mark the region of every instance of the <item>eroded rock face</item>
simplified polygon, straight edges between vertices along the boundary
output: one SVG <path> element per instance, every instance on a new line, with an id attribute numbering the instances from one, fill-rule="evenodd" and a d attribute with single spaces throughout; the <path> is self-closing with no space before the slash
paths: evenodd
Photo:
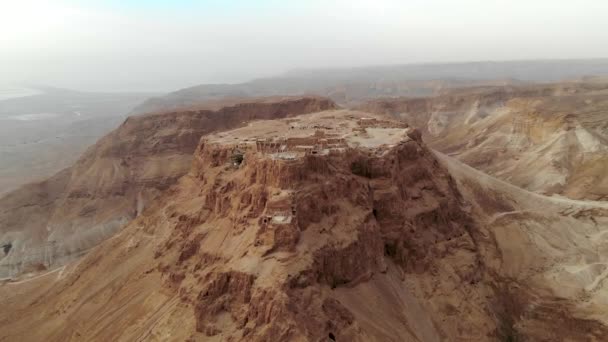
<path id="1" fill-rule="evenodd" d="M 357 112 L 335 110 L 287 119 L 257 122 L 232 131 L 207 135 L 195 150 L 191 170 L 116 235 L 94 248 L 78 262 L 25 283 L 9 282 L 0 287 L 0 338 L 17 340 L 280 341 L 500 341 L 527 338 L 531 340 L 600 340 L 608 333 L 602 281 L 606 262 L 602 227 L 608 222 L 606 207 L 545 197 L 527 192 L 439 155 L 441 163 L 420 139 L 420 133 L 404 124 Z"/>
<path id="2" fill-rule="evenodd" d="M 335 108 L 330 99 L 312 98 L 290 98 L 262 99 L 227 104 L 211 109 L 195 109 L 187 111 L 130 117 L 120 127 L 97 142 L 70 168 L 44 182 L 26 186 L 0 199 L 0 245 L 12 243 L 11 251 L 0 260 L 0 278 L 10 277 L 30 270 L 55 268 L 81 255 L 100 242 L 113 235 L 131 220 L 137 216 L 161 193 L 170 187 L 189 170 L 193 153 L 202 135 L 215 131 L 239 127 L 253 120 L 280 118 Z"/>
<path id="3" fill-rule="evenodd" d="M 394 284 L 419 299 L 432 294 L 434 303 L 419 313 L 437 324 L 429 334 L 485 340 L 496 334 L 496 321 L 481 315 L 485 308 L 481 294 L 492 292 L 479 282 L 484 275 L 477 248 L 468 230 L 474 225 L 451 178 L 425 147 L 416 131 L 411 129 L 395 145 L 376 148 L 347 148 L 323 154 L 308 154 L 289 160 L 273 158 L 272 154 L 253 150 L 244 152 L 243 162 L 236 166 L 232 161 L 238 144 L 216 143 L 213 139 L 203 140 L 195 155 L 188 193 L 197 194 L 196 199 L 189 198 L 190 214 L 176 208 L 181 222 L 191 222 L 188 229 L 177 225 L 168 242 L 160 245 L 157 254 L 167 257 L 160 267 L 166 286 L 175 287 L 183 301 L 194 306 L 196 325 L 192 336 L 213 336 L 228 340 L 258 341 L 273 340 L 328 340 L 385 340 L 386 336 L 371 329 L 364 320 L 375 320 L 353 312 L 359 304 L 344 295 L 354 288 L 369 286 L 373 279 L 385 279 L 399 274 L 400 281 Z M 397 325 L 393 340 L 421 338 L 425 333 L 416 331 L 418 322 L 408 322 L 406 318 Z M 449 304 L 449 288 L 466 288 L 476 294 L 456 309 Z M 400 282 L 409 278 L 410 286 Z M 183 252 L 189 255 L 184 263 Z M 466 311 L 470 319 L 462 318 Z M 441 275 L 449 269 L 449 276 Z"/>

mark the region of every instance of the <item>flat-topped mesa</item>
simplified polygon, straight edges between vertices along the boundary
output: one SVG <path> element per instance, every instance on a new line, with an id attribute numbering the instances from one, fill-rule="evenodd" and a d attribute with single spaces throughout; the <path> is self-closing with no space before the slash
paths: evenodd
<path id="1" fill-rule="evenodd" d="M 196 153 L 191 175 L 202 183 L 206 197 L 204 206 L 212 218 L 229 217 L 238 224 L 249 225 L 253 219 L 259 230 L 255 246 L 268 245 L 268 252 L 279 250 L 293 250 L 298 241 L 300 233 L 311 225 L 339 211 L 336 202 L 347 201 L 355 208 L 374 215 L 376 221 L 384 217 L 387 228 L 404 215 L 425 225 L 442 221 L 448 226 L 441 228 L 447 236 L 463 235 L 462 224 L 457 230 L 451 230 L 449 222 L 453 219 L 464 219 L 458 208 L 458 196 L 451 179 L 437 163 L 421 141 L 419 132 L 403 123 L 375 118 L 363 118 L 361 113 L 334 111 L 311 114 L 294 119 L 255 122 L 245 127 L 228 132 L 211 135 L 202 140 Z M 391 234 L 391 246 L 408 234 Z M 398 205 L 405 201 L 415 203 L 406 210 Z"/>
<path id="2" fill-rule="evenodd" d="M 454 340 L 486 341 L 497 330 L 497 321 L 487 311 L 491 290 L 480 280 L 483 275 L 479 250 L 469 232 L 474 227 L 451 177 L 420 139 L 417 131 L 403 124 L 358 112 L 328 111 L 281 120 L 259 121 L 232 131 L 206 136 L 197 147 L 190 172 L 118 235 L 87 255 L 65 278 L 58 280 L 59 294 L 33 304 L 30 311 L 54 314 L 21 316 L 26 323 L 48 329 L 29 329 L 18 336 L 29 337 L 42 331 L 58 336 L 76 336 L 65 322 L 96 322 L 95 317 L 118 304 L 123 310 L 119 319 L 104 320 L 104 330 L 79 329 L 80 339 L 134 340 L 141 336 L 165 337 L 168 330 L 174 340 L 276 341 L 337 341 L 442 340 L 441 336 L 454 336 Z M 88 304 L 74 303 L 73 293 L 82 293 Z M 293 153 L 293 158 L 276 157 L 278 153 Z M 124 314 L 133 312 L 151 314 L 147 316 Z M 297 146 L 313 146 L 309 152 Z M 59 310 L 68 302 L 68 310 Z M 375 305 L 366 304 L 371 297 Z"/>
<path id="3" fill-rule="evenodd" d="M 223 165 L 233 169 L 244 168 L 245 177 L 253 184 L 261 184 L 283 189 L 289 189 L 299 182 L 306 180 L 313 174 L 319 177 L 329 176 L 338 169 L 342 167 L 362 176 L 367 176 L 371 172 L 383 172 L 375 169 L 362 160 L 382 156 L 393 150 L 409 149 L 409 153 L 416 153 L 422 142 L 418 131 L 401 122 L 381 120 L 376 118 L 360 118 L 361 112 L 354 115 L 346 111 L 317 113 L 294 119 L 255 122 L 246 127 L 228 132 L 211 135 L 202 140 L 196 153 L 193 171 L 197 178 L 202 179 L 209 166 L 214 167 Z M 288 222 L 289 215 L 283 215 Z M 319 120 L 323 125 L 318 124 Z"/>
<path id="4" fill-rule="evenodd" d="M 254 99 L 225 100 L 177 111 L 134 116 L 128 118 L 122 125 L 90 147 L 72 167 L 45 182 L 24 187 L 0 199 L 0 208 L 7 209 L 0 212 L 0 246 L 10 244 L 13 248 L 5 255 L 0 252 L 0 278 L 16 276 L 31 269 L 52 269 L 80 256 L 85 251 L 111 236 L 143 211 L 150 203 L 190 170 L 193 153 L 196 149 L 202 136 L 209 133 L 241 127 L 254 120 L 270 120 L 335 109 L 336 105 L 329 99 L 318 97 L 274 97 Z"/>
<path id="5" fill-rule="evenodd" d="M 364 117 L 363 113 L 342 111 L 331 111 L 318 113 L 300 118 L 266 122 L 253 123 L 246 127 L 231 132 L 221 133 L 209 136 L 205 143 L 215 144 L 234 150 L 235 158 L 239 159 L 238 155 L 254 152 L 268 156 L 273 159 L 290 160 L 295 160 L 307 155 L 325 155 L 335 152 L 343 152 L 349 148 L 363 148 L 371 150 L 383 150 L 412 137 L 419 139 L 419 134 L 402 122 L 386 120 L 374 117 Z M 238 165 L 243 160 L 237 160 Z"/>
<path id="6" fill-rule="evenodd" d="M 520 339 L 543 340 L 600 341 L 607 337 L 604 300 L 601 227 L 608 223 L 600 205 L 532 195 L 429 150 L 420 138 L 420 132 L 395 121 L 385 121 L 380 116 L 348 111 L 328 111 L 281 120 L 261 121 L 246 126 L 240 121 L 236 130 L 210 135 L 197 144 L 188 173 L 111 239 L 90 251 L 83 259 L 59 272 L 0 287 L 0 328 L 10 340 L 154 340 L 259 342 L 264 341 L 491 341 Z M 4 239 L 0 253 L 13 255 L 20 246 Z M 172 165 L 170 160 L 162 159 L 160 166 Z M 63 189 L 66 185 L 62 182 L 52 186 Z"/>
<path id="7" fill-rule="evenodd" d="M 326 310 L 335 300 L 330 293 L 321 292 L 313 302 L 308 302 L 306 293 L 312 289 L 352 287 L 371 280 L 374 274 L 386 273 L 389 263 L 408 273 L 430 275 L 448 270 L 456 283 L 446 284 L 453 280 L 437 279 L 432 286 L 462 286 L 476 283 L 481 275 L 476 248 L 467 230 L 471 223 L 453 181 L 422 142 L 417 131 L 400 122 L 363 118 L 363 112 L 332 111 L 306 115 L 291 119 L 256 122 L 235 130 L 207 136 L 198 147 L 186 189 L 198 198 L 187 206 L 191 212 L 173 215 L 196 218 L 187 228 L 180 224 L 170 241 L 162 246 L 158 256 L 181 255 L 177 264 L 167 259 L 164 280 L 179 288 L 188 302 L 197 303 L 197 330 L 213 336 L 223 329 L 216 321 L 220 318 L 208 310 L 211 301 L 204 300 L 207 289 L 199 293 L 190 284 L 205 278 L 208 271 L 221 269 L 232 280 L 236 271 L 248 281 L 233 285 L 244 289 L 220 293 L 227 310 L 238 326 L 246 325 L 250 335 L 236 333 L 244 340 L 269 340 L 265 333 L 281 327 L 289 330 L 290 334 L 316 340 L 331 333 L 346 339 L 358 330 L 349 310 L 339 305 L 342 316 Z M 208 263 L 199 271 L 194 263 L 201 257 L 181 258 L 192 250 L 189 241 L 196 241 L 205 260 L 223 260 L 222 264 Z M 284 313 L 268 321 L 255 316 L 271 306 Z M 340 321 L 339 326 L 324 327 L 326 320 Z M 251 293 L 246 301 L 238 294 Z M 297 311 L 308 317 L 305 323 Z M 447 319 L 459 324 L 454 316 Z M 302 150 L 301 146 L 310 146 L 310 150 Z M 337 316 L 350 318 L 342 322 Z M 469 305 L 478 305 L 475 298 Z M 296 328 L 303 323 L 309 327 Z"/>

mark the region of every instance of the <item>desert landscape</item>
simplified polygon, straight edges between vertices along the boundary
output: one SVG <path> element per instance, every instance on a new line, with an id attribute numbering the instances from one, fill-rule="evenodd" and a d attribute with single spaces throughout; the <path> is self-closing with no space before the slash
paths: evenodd
<path id="1" fill-rule="evenodd" d="M 608 43 L 608 1 L 473 1 L 427 0 L 191 1 L 19 0 L 0 3 L 0 291 L 0 342 L 608 342 Z"/>
<path id="2" fill-rule="evenodd" d="M 136 340 L 283 341 L 310 340 L 373 341 L 602 340 L 608 331 L 605 312 L 607 265 L 604 236 L 608 228 L 608 206 L 602 186 L 606 181 L 602 163 L 606 157 L 603 106 L 607 94 L 603 83 L 564 82 L 555 84 L 458 88 L 433 97 L 378 99 L 346 109 L 323 97 L 281 97 L 214 100 L 189 109 L 132 116 L 92 147 L 71 167 L 40 183 L 28 185 L 0 199 L 4 257 L 0 259 L 4 280 L 0 288 L 2 340 Z M 563 174 L 554 175 L 543 155 L 583 158 L 559 168 Z"/>

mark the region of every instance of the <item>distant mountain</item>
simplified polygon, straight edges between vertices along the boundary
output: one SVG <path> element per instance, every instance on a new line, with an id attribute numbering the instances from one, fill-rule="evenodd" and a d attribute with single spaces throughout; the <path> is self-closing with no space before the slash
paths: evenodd
<path id="1" fill-rule="evenodd" d="M 547 82 L 584 77 L 590 75 L 608 75 L 608 59 L 597 59 L 593 60 L 553 60 L 427 64 L 418 64 L 353 68 L 349 69 L 320 69 L 292 71 L 280 76 L 255 80 L 239 84 L 208 84 L 187 88 L 148 100 L 134 110 L 133 114 L 171 110 L 192 105 L 212 99 L 231 97 L 289 95 L 316 95 L 329 97 L 340 105 L 352 105 L 377 97 L 422 96 L 436 95 L 443 90 L 458 87 L 469 86 L 517 84 L 539 82 Z"/>

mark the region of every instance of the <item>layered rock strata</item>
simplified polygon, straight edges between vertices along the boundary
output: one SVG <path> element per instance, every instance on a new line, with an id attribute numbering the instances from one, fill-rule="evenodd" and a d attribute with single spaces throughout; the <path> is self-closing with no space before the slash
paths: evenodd
<path id="1" fill-rule="evenodd" d="M 6 253 L 0 253 L 0 278 L 10 277 L 26 272 L 55 268 L 81 255 L 95 245 L 113 235 L 144 210 L 154 198 L 167 189 L 189 170 L 193 153 L 202 135 L 216 131 L 238 127 L 255 120 L 280 118 L 335 108 L 334 102 L 321 98 L 286 98 L 253 99 L 212 104 L 207 108 L 130 117 L 118 128 L 90 147 L 74 165 L 43 182 L 22 187 L 0 199 L 0 246 L 11 246 Z"/>

